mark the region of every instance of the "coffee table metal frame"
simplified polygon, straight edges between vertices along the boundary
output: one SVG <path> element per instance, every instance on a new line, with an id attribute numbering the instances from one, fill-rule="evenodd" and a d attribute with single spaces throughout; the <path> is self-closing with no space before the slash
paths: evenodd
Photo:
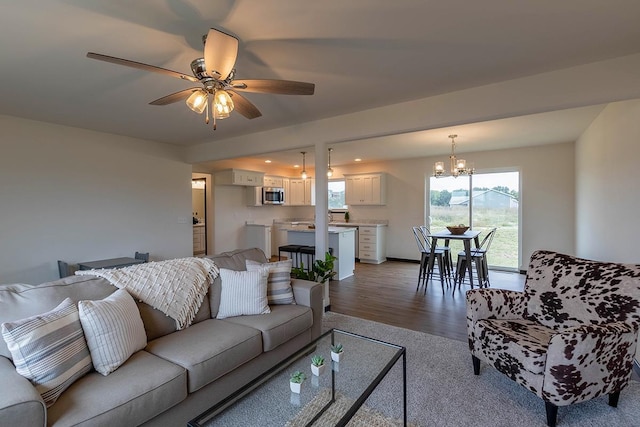
<path id="1" fill-rule="evenodd" d="M 398 349 L 393 356 L 338 422 L 336 426 L 342 427 L 348 423 L 400 358 L 402 358 L 403 417 L 403 425 L 407 426 L 407 398 L 406 375 L 406 348 L 401 346 L 361 335 L 337 329 L 332 329 L 327 331 L 297 352 L 266 372 L 199 415 L 188 423 L 188 427 L 202 427 L 216 416 L 279 373 L 298 360 L 312 352 L 318 342 L 327 336 L 331 334 L 331 345 L 335 344 L 335 332 Z M 331 370 L 332 395 L 331 399 L 306 426 L 311 426 L 335 401 L 335 372 Z"/>

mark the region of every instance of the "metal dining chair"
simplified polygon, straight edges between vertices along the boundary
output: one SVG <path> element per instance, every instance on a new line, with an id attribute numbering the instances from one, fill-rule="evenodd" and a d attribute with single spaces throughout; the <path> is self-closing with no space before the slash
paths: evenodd
<path id="1" fill-rule="evenodd" d="M 421 284 L 424 283 L 424 292 L 426 293 L 428 282 L 433 276 L 433 272 L 437 263 L 439 274 L 443 292 L 444 293 L 445 278 L 444 271 L 444 251 L 436 249 L 434 252 L 434 258 L 433 263 L 430 262 L 431 256 L 431 246 L 428 240 L 425 238 L 420 226 L 414 226 L 412 229 L 418 248 L 421 252 L 421 256 L 417 288 L 416 289 L 416 293 L 420 288 Z M 434 267 L 429 268 L 430 263 Z"/>
<path id="2" fill-rule="evenodd" d="M 435 251 L 441 251 L 443 254 L 443 260 L 445 273 L 449 278 L 453 278 L 453 264 L 452 259 L 451 250 L 449 246 L 437 246 Z M 424 239 L 428 242 L 430 248 L 431 242 L 431 238 L 429 237 L 430 231 L 429 227 L 423 225 L 419 227 Z"/>
<path id="3" fill-rule="evenodd" d="M 496 232 L 498 228 L 492 228 L 483 239 L 480 244 L 479 247 L 471 250 L 471 262 L 475 264 L 480 287 L 488 287 L 490 286 L 487 256 L 490 247 Z M 454 283 L 454 290 L 457 283 L 459 290 L 464 280 L 467 268 L 466 264 L 467 260 L 465 251 L 462 251 L 458 253 Z M 471 287 L 473 290 L 473 283 L 471 283 Z"/>

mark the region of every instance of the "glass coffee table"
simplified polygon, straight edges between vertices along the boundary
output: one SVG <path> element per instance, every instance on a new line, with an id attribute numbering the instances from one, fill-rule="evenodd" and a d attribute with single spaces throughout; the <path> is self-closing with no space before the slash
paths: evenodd
<path id="1" fill-rule="evenodd" d="M 265 426 L 299 426 L 326 425 L 345 426 L 398 361 L 402 358 L 402 397 L 398 396 L 398 402 L 402 399 L 403 423 L 407 426 L 406 351 L 404 347 L 344 331 L 333 329 L 326 332 L 314 341 L 264 374 L 189 422 L 190 427 L 238 426 L 247 427 L 256 425 Z M 299 394 L 290 390 L 289 381 L 291 374 L 298 370 L 307 375 Z M 311 358 L 314 354 L 325 358 L 325 371 L 318 376 L 311 374 Z M 331 361 L 331 347 L 335 344 L 342 344 L 344 350 L 340 362 Z"/>

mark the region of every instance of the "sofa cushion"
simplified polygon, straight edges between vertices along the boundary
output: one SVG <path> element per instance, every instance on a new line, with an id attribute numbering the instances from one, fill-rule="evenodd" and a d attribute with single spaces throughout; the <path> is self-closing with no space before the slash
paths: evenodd
<path id="1" fill-rule="evenodd" d="M 264 253 L 259 248 L 252 248 L 250 249 L 240 249 L 211 256 L 207 256 L 214 261 L 218 267 L 232 270 L 241 271 L 246 269 L 246 260 L 248 259 L 262 263 L 268 262 Z M 214 280 L 210 287 L 209 294 L 210 309 L 211 313 L 210 317 L 216 318 L 220 301 L 221 283 L 220 276 Z"/>
<path id="2" fill-rule="evenodd" d="M 308 307 L 297 305 L 276 305 L 271 308 L 271 313 L 267 315 L 241 316 L 228 318 L 223 321 L 257 329 L 261 331 L 262 335 L 263 348 L 264 352 L 272 350 L 313 326 L 313 315 L 312 310 Z"/>
<path id="3" fill-rule="evenodd" d="M 248 271 L 254 271 L 263 268 L 268 268 L 269 274 L 267 281 L 267 297 L 269 305 L 291 304 L 295 304 L 294 296 L 291 285 L 291 280 L 292 260 L 281 261 L 269 263 L 261 263 L 251 260 L 246 260 L 246 266 Z"/>
<path id="4" fill-rule="evenodd" d="M 237 271 L 220 268 L 220 275 L 222 283 L 222 288 L 218 312 L 216 317 L 219 319 L 236 316 L 247 315 L 266 314 L 270 312 L 267 297 L 267 281 L 269 273 L 268 268 L 264 268 L 254 271 Z"/>
<path id="5" fill-rule="evenodd" d="M 38 392 L 42 397 L 47 407 L 53 405 L 60 395 L 75 381 L 90 371 L 92 367 L 89 353 L 79 318 L 78 310 L 74 302 L 70 298 L 66 298 L 62 303 L 51 311 L 27 318 L 2 324 L 2 334 L 13 357 L 13 361 L 18 373 L 32 382 Z"/>
<path id="6" fill-rule="evenodd" d="M 78 302 L 80 319 L 95 370 L 103 375 L 107 375 L 119 367 L 135 352 L 141 350 L 146 346 L 147 340 L 144 328 L 136 303 L 126 290 L 120 289 L 104 299 L 95 301 L 83 300 Z"/>
<path id="7" fill-rule="evenodd" d="M 0 285 L 0 323 L 21 319 L 49 311 L 61 303 L 64 299 L 69 297 L 75 302 L 82 299 L 86 300 L 101 299 L 113 293 L 117 288 L 104 279 L 88 276 L 70 276 L 63 279 L 37 285 L 21 284 L 14 284 Z M 4 341 L 0 339 L 0 355 L 11 359 L 11 355 Z"/>
<path id="8" fill-rule="evenodd" d="M 144 351 L 139 351 L 133 355 L 118 369 L 106 377 L 94 371 L 73 384 L 48 411 L 48 425 L 130 426 L 139 425 L 175 405 L 187 397 L 187 374 L 183 368 Z"/>
<path id="9" fill-rule="evenodd" d="M 148 343 L 146 350 L 160 357 L 185 368 L 188 373 L 188 391 L 191 393 L 210 383 L 246 362 L 260 355 L 262 351 L 262 342 L 260 330 L 215 319 L 210 319 L 193 325 L 188 328 L 162 337 Z"/>

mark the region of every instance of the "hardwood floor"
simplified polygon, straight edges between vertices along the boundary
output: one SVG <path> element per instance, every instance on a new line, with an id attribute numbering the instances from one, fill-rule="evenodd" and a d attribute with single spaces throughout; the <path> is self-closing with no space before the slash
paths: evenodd
<path id="1" fill-rule="evenodd" d="M 466 342 L 466 304 L 464 292 L 471 287 L 467 285 L 460 290 L 445 287 L 444 295 L 439 280 L 429 280 L 426 292 L 423 287 L 416 292 L 419 263 L 388 261 L 379 265 L 356 263 L 355 275 L 342 281 L 331 281 L 330 286 L 330 295 L 331 311 L 458 340 Z M 516 273 L 490 271 L 491 287 L 522 291 L 524 285 L 525 275 Z"/>

